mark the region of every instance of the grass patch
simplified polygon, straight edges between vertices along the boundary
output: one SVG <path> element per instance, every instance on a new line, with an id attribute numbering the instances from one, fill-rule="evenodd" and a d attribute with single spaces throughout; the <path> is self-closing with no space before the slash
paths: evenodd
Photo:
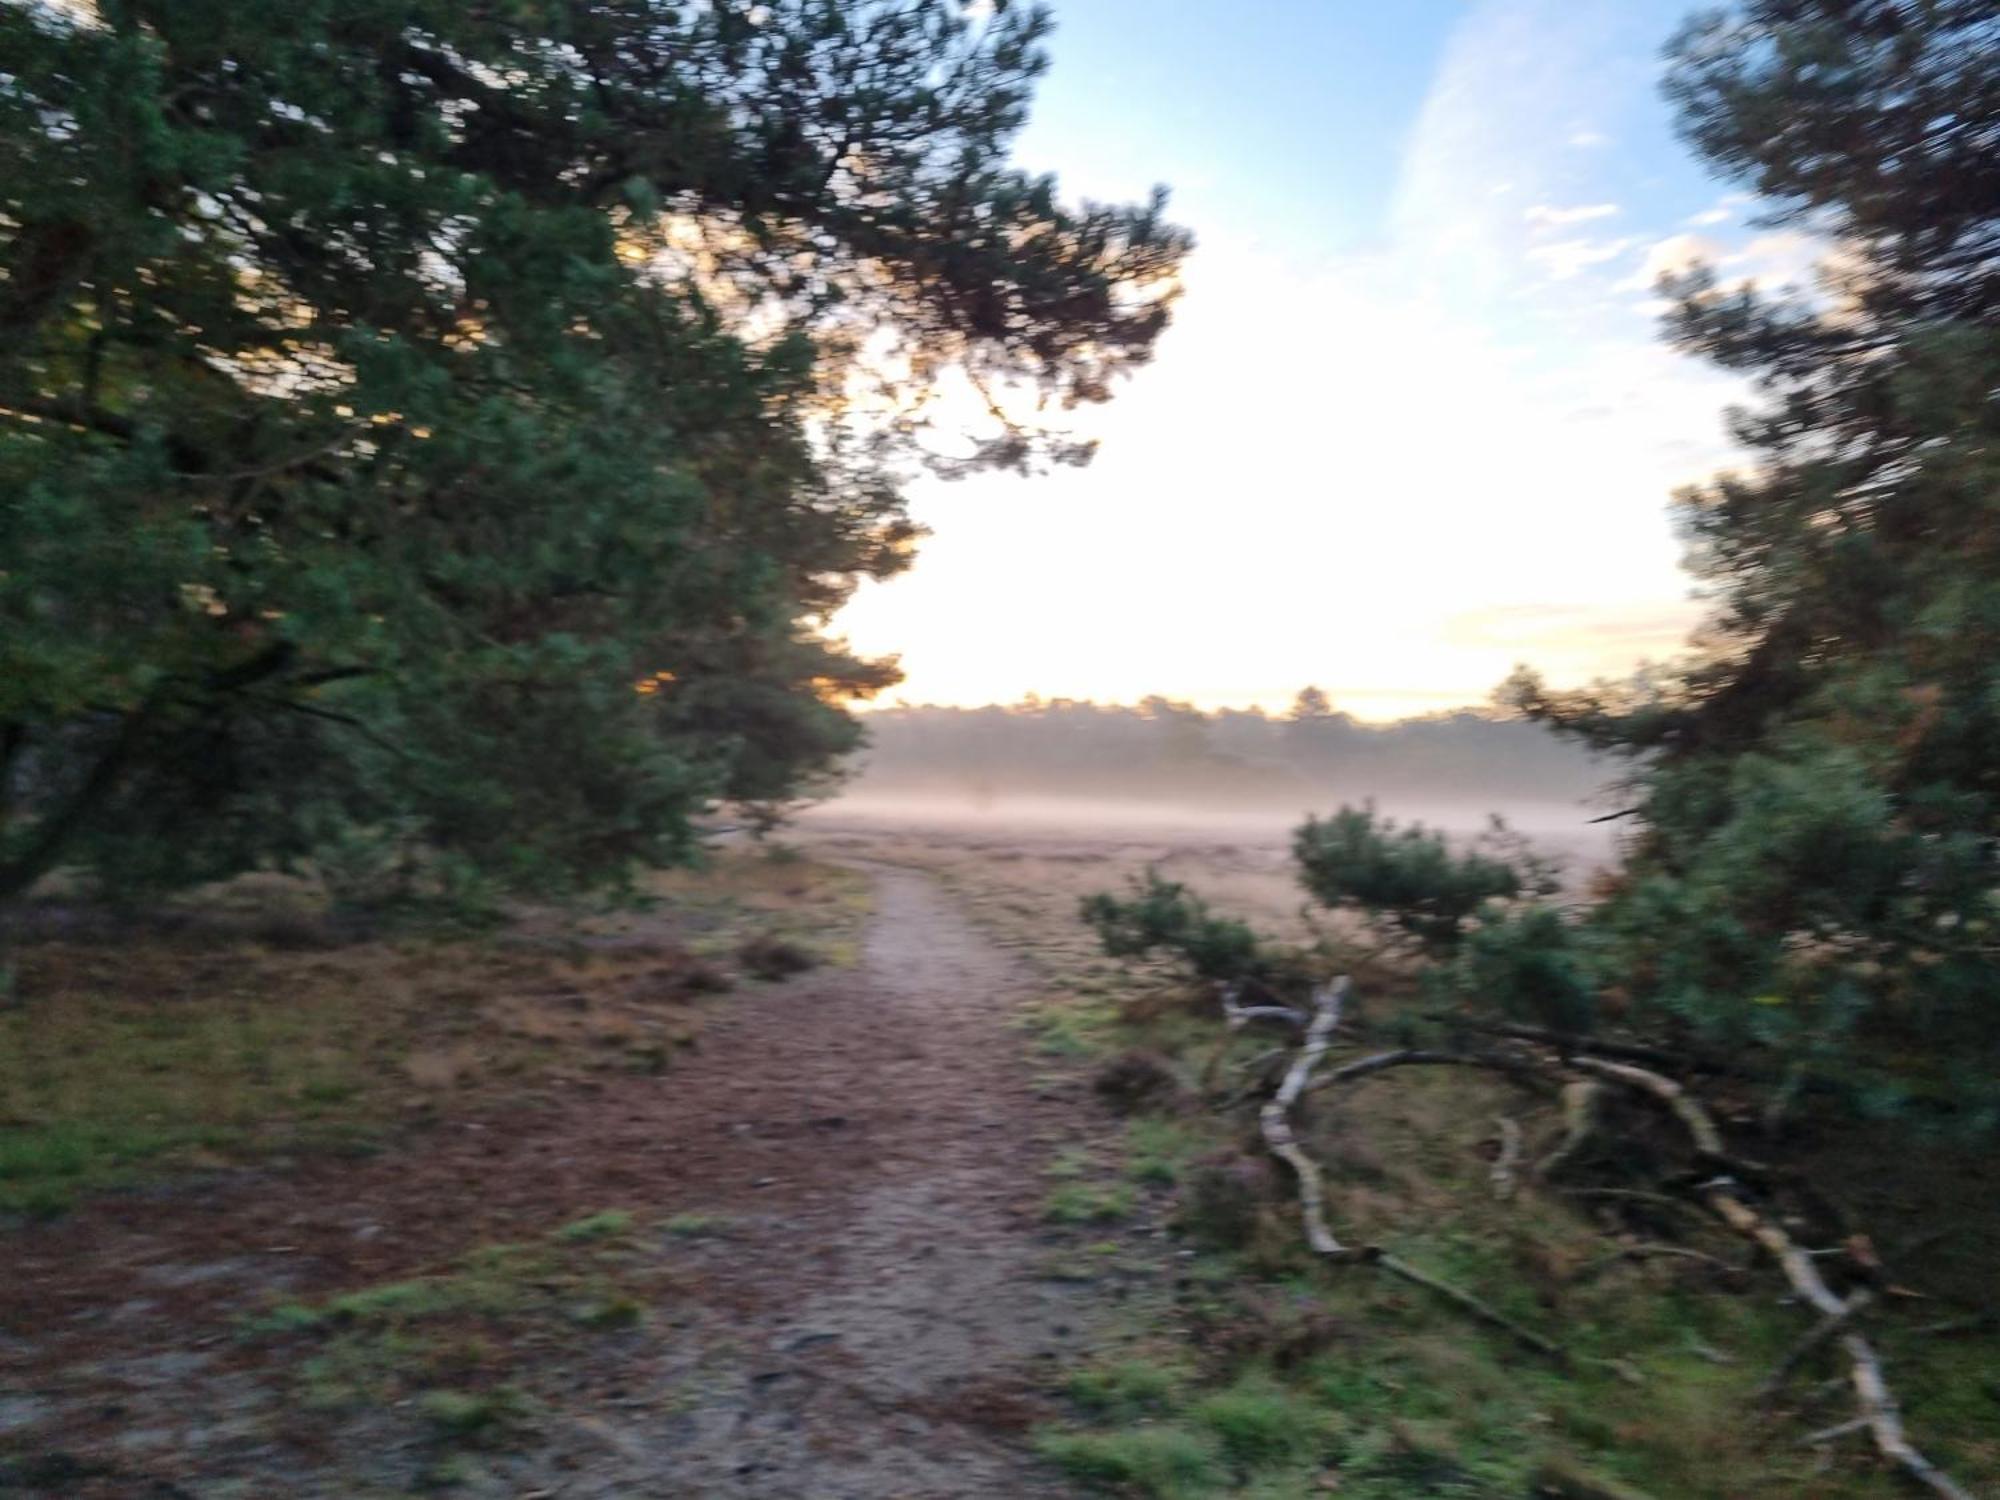
<path id="1" fill-rule="evenodd" d="M 417 1399 L 417 1408 L 424 1421 L 440 1436 L 459 1441 L 496 1437 L 524 1423 L 530 1405 L 522 1393 L 511 1387 L 503 1386 L 492 1390 L 476 1392 L 442 1389 L 426 1391 Z"/>
<path id="2" fill-rule="evenodd" d="M 604 1210 L 572 1222 L 555 1231 L 554 1239 L 570 1243 L 615 1238 L 629 1233 L 634 1221 L 633 1216 L 628 1210 Z"/>
<path id="3" fill-rule="evenodd" d="M 1312 1449 L 1327 1427 L 1327 1414 L 1308 1399 L 1283 1388 L 1265 1376 L 1250 1376 L 1195 1403 L 1190 1413 L 1195 1422 L 1214 1436 L 1225 1455 L 1241 1465 L 1257 1467 L 1298 1457 Z"/>
<path id="4" fill-rule="evenodd" d="M 686 1238 L 710 1237 L 725 1233 L 731 1227 L 731 1220 L 725 1215 L 697 1212 L 682 1212 L 674 1215 L 665 1221 L 663 1228 L 670 1235 Z"/>
<path id="5" fill-rule="evenodd" d="M 1055 1059 L 1074 1061 L 1099 1057 L 1114 1047 L 1119 1018 L 1115 1007 L 1100 1001 L 1080 1001 L 1067 995 L 1031 1004 L 1021 1012 L 1019 1024 L 1031 1035 L 1040 1054 Z"/>
<path id="6" fill-rule="evenodd" d="M 272 921 L 253 920 L 255 900 L 302 902 L 300 891 L 249 881 L 188 899 L 183 930 L 111 927 L 94 941 L 27 934 L 10 940 L 14 995 L 0 1010 L 0 1219 L 58 1215 L 80 1197 L 190 1171 L 298 1153 L 374 1151 L 406 1120 L 492 1104 L 587 1072 L 662 1071 L 698 1029 L 705 996 L 729 985 L 724 966 L 699 961 L 691 950 L 704 941 L 732 954 L 758 936 L 808 949 L 823 963 L 854 950 L 867 910 L 867 879 L 844 868 L 731 854 L 701 870 L 654 877 L 643 909 L 591 916 L 531 910 L 506 934 L 414 933 L 365 940 L 341 937 L 317 911 L 286 916 L 291 925 L 319 923 L 313 943 L 279 939 Z"/>
<path id="7" fill-rule="evenodd" d="M 1177 1182 L 1187 1165 L 1202 1149 L 1204 1142 L 1200 1130 L 1180 1119 L 1142 1115 L 1127 1124 L 1127 1171 L 1135 1181 L 1148 1186 L 1170 1186 Z"/>
<path id="8" fill-rule="evenodd" d="M 1044 1199 L 1043 1216 L 1048 1222 L 1063 1224 L 1109 1223 L 1128 1217 L 1134 1205 L 1134 1191 L 1126 1184 L 1097 1184 L 1082 1182 L 1066 1182 L 1056 1188 Z"/>
<path id="9" fill-rule="evenodd" d="M 1102 1489 L 1115 1489 L 1163 1500 L 1189 1500 L 1211 1493 L 1222 1472 L 1212 1445 L 1201 1436 L 1178 1425 L 1150 1424 L 1112 1432 L 1050 1432 L 1037 1438 L 1037 1451 L 1073 1478 Z"/>
<path id="10" fill-rule="evenodd" d="M 519 1383 L 533 1376 L 541 1359 L 531 1351 L 593 1335 L 605 1336 L 641 1323 L 653 1286 L 626 1241 L 631 1214 L 608 1210 L 558 1228 L 540 1240 L 482 1246 L 434 1273 L 358 1288 L 318 1302 L 283 1302 L 242 1322 L 238 1332 L 252 1342 L 280 1341 L 289 1348 L 297 1397 L 307 1409 L 328 1411 L 409 1401 L 437 1435 L 499 1435 L 520 1425 L 529 1409 Z"/>
<path id="11" fill-rule="evenodd" d="M 1117 1494 L 1403 1500 L 1422 1494 L 1516 1500 L 1573 1471 L 1657 1497 L 1726 1500 L 1745 1494 L 1810 1495 L 1816 1500 L 1899 1500 L 1904 1488 L 1857 1443 L 1831 1460 L 1794 1439 L 1850 1415 L 1841 1393 L 1814 1395 L 1839 1364 L 1822 1356 L 1774 1410 L 1751 1399 L 1765 1373 L 1810 1324 L 1766 1266 L 1735 1280 L 1686 1260 L 1628 1261 L 1578 1280 L 1620 1237 L 1684 1242 L 1733 1262 L 1748 1260 L 1742 1242 L 1693 1213 L 1647 1221 L 1642 1207 L 1574 1199 L 1527 1182 L 1509 1203 L 1496 1202 L 1487 1179 L 1496 1115 L 1519 1121 L 1534 1151 L 1560 1128 L 1554 1109 L 1499 1080 L 1461 1070 L 1404 1069 L 1314 1097 L 1304 1130 L 1327 1169 L 1328 1212 L 1345 1240 L 1382 1245 L 1562 1341 L 1576 1357 L 1569 1373 L 1549 1368 L 1439 1299 L 1354 1266 L 1329 1274 L 1301 1253 L 1289 1176 L 1264 1162 L 1249 1111 L 1138 1113 L 1126 1120 L 1120 1174 L 1136 1194 L 1173 1189 L 1179 1223 L 1210 1165 L 1243 1170 L 1244 1230 L 1190 1256 L 1133 1236 L 1123 1253 L 1146 1259 L 1173 1296 L 1132 1298 L 1140 1347 L 1185 1350 L 1178 1379 L 1161 1379 L 1144 1359 L 1087 1364 L 1063 1383 L 1083 1425 L 1043 1434 L 1042 1451 L 1080 1482 Z M 1991 1166 L 1955 1150 L 1903 1161 L 1884 1144 L 1816 1134 L 1800 1148 L 1816 1180 L 1836 1183 L 1891 1249 L 1929 1229 L 1956 1228 L 1896 1269 L 1933 1302 L 1895 1300 L 1871 1316 L 1914 1441 L 1976 1494 L 2000 1483 L 1999 1337 L 1981 1331 L 1918 1340 L 1903 1331 L 1989 1299 Z M 1212 1001 L 1152 969 L 1120 972 L 1064 933 L 1081 895 L 1113 884 L 1145 855 L 1110 855 L 1074 866 L 1058 844 L 1026 851 L 899 838 L 896 850 L 954 883 L 983 922 L 1030 955 L 1044 996 L 1022 1016 L 1024 1048 L 1049 1091 L 1082 1075 L 1076 1063 L 1135 1051 L 1162 1058 L 1181 1081 L 1199 1078 L 1222 1037 Z M 1303 940 L 1296 884 L 1279 864 L 1188 846 L 1168 858 L 1168 876 L 1217 893 L 1219 909 Z M 1044 1212 L 1057 1223 L 1086 1224 L 1114 1210 L 1097 1185 L 1115 1158 L 1105 1150 L 1057 1156 Z M 1397 978 L 1365 979 L 1357 1020 L 1394 1045 Z M 1227 1081 L 1272 1038 L 1245 1034 L 1222 1053 L 1213 1077 Z M 1094 1257 L 1070 1246 L 1050 1274 L 1098 1281 Z"/>
<path id="12" fill-rule="evenodd" d="M 1082 1410 L 1098 1418 L 1130 1419 L 1162 1413 L 1170 1408 L 1190 1373 L 1183 1367 L 1149 1359 L 1125 1358 L 1073 1371 L 1066 1383 L 1066 1393 Z"/>

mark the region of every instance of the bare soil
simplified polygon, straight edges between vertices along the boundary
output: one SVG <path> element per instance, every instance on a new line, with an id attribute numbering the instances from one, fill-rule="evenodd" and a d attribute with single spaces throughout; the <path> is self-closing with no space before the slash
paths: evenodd
<path id="1" fill-rule="evenodd" d="M 605 1208 L 633 1212 L 648 1303 L 638 1327 L 520 1350 L 508 1376 L 528 1392 L 531 1414 L 516 1435 L 453 1454 L 453 1493 L 509 1496 L 936 1497 L 1067 1494 L 1032 1455 L 1025 1430 L 1043 1415 L 1052 1365 L 1089 1345 L 1103 1293 L 1044 1276 L 1057 1237 L 1040 1221 L 1041 1171 L 1051 1141 L 1093 1128 L 1092 1106 L 1077 1093 L 1036 1092 L 1010 1022 L 1028 977 L 922 874 L 876 865 L 875 912 L 857 968 L 815 973 L 728 999 L 695 1048 L 663 1074 L 591 1080 L 521 1110 L 442 1120 L 371 1160 L 300 1162 L 97 1199 L 58 1221 L 0 1239 L 0 1488 L 86 1496 L 355 1496 L 409 1494 L 441 1473 L 438 1439 L 408 1398 L 322 1412 L 302 1403 L 299 1347 L 240 1335 L 242 1320 L 269 1308 L 432 1272 L 482 1243 L 521 1241 Z"/>

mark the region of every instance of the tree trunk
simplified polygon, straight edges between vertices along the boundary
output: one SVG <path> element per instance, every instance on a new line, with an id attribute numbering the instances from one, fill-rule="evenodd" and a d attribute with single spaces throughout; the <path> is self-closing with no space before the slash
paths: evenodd
<path id="1" fill-rule="evenodd" d="M 123 715 L 117 734 L 85 778 L 63 802 L 38 821 L 19 855 L 0 863 L 0 904 L 11 902 L 22 895 L 61 861 L 71 842 L 115 788 L 133 758 L 156 711 L 153 701 Z"/>

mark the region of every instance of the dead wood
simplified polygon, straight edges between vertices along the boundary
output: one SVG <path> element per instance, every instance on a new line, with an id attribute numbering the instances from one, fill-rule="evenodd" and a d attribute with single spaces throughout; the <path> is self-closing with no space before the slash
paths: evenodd
<path id="1" fill-rule="evenodd" d="M 1666 1048 L 1638 1042 L 1581 1035 L 1525 1023 L 1493 1021 L 1472 1022 L 1472 1029 L 1491 1035 L 1533 1042 L 1552 1047 L 1565 1056 L 1579 1053 L 1672 1067 L 1686 1067 L 1689 1058 Z"/>
<path id="2" fill-rule="evenodd" d="M 1324 1074 L 1311 1085 L 1313 1091 L 1355 1081 L 1381 1071 L 1400 1066 L 1425 1065 L 1478 1067 L 1505 1073 L 1525 1086 L 1545 1089 L 1550 1085 L 1547 1072 L 1528 1059 L 1495 1052 L 1471 1053 L 1422 1048 L 1399 1048 L 1373 1054 L 1342 1065 Z"/>
<path id="3" fill-rule="evenodd" d="M 1315 996 L 1315 1011 L 1292 1064 L 1278 1088 L 1260 1111 L 1260 1126 L 1269 1150 L 1291 1167 L 1298 1181 L 1301 1212 L 1308 1244 L 1316 1254 L 1335 1260 L 1364 1260 L 1390 1275 L 1426 1289 L 1460 1307 L 1480 1321 L 1503 1330 L 1528 1347 L 1562 1365 L 1567 1359 L 1560 1347 L 1476 1297 L 1374 1247 L 1359 1249 L 1343 1245 L 1325 1220 L 1323 1178 L 1317 1163 L 1300 1145 L 1290 1123 L 1290 1112 L 1311 1084 L 1312 1073 L 1328 1047 L 1350 986 L 1345 975 Z M 1459 1062 L 1467 1060 L 1458 1054 L 1437 1054 L 1435 1059 L 1406 1052 L 1362 1060 L 1368 1067 L 1351 1064 L 1342 1072 L 1350 1078 L 1400 1063 L 1436 1060 Z"/>
<path id="4" fill-rule="evenodd" d="M 1758 1389 L 1756 1396 L 1759 1401 L 1767 1401 L 1775 1397 L 1805 1360 L 1845 1328 L 1847 1323 L 1874 1301 L 1873 1292 L 1862 1287 L 1848 1297 L 1837 1314 L 1823 1317 L 1799 1340 L 1789 1349 Z"/>
<path id="5" fill-rule="evenodd" d="M 1902 1423 L 1900 1407 L 1881 1372 L 1879 1361 L 1868 1341 L 1859 1334 L 1849 1332 L 1840 1339 L 1851 1362 L 1851 1376 L 1856 1395 L 1878 1451 L 1911 1478 L 1950 1500 L 1971 1500 L 1971 1494 L 1935 1466 L 1909 1442 Z"/>
<path id="6" fill-rule="evenodd" d="M 1698 1154 L 1709 1162 L 1755 1182 L 1769 1178 L 1769 1168 L 1730 1152 L 1710 1112 L 1676 1079 L 1635 1065 L 1579 1055 L 1568 1060 L 1577 1069 L 1644 1091 L 1669 1108 L 1683 1124 Z"/>
<path id="7" fill-rule="evenodd" d="M 1403 1280 L 1425 1288 L 1460 1307 L 1478 1320 L 1505 1332 L 1530 1349 L 1565 1367 L 1569 1364 L 1566 1352 L 1559 1346 L 1467 1292 L 1417 1269 L 1391 1254 L 1372 1249 L 1363 1252 L 1364 1257 L 1380 1269 Z"/>
<path id="8" fill-rule="evenodd" d="M 1562 1086 L 1561 1099 L 1564 1121 L 1563 1140 L 1543 1158 L 1536 1168 L 1536 1176 L 1543 1181 L 1549 1181 L 1558 1170 L 1572 1160 L 1595 1132 L 1603 1089 L 1597 1081 L 1585 1079 L 1572 1081 Z"/>
<path id="9" fill-rule="evenodd" d="M 1868 1429 L 1879 1453 L 1908 1477 L 1950 1500 L 1971 1500 L 1971 1496 L 1908 1441 L 1898 1405 L 1868 1340 L 1846 1326 L 1857 1308 L 1831 1291 L 1810 1255 L 1793 1242 L 1784 1230 L 1750 1205 L 1734 1176 L 1718 1176 L 1700 1187 L 1703 1199 L 1721 1220 L 1762 1247 L 1778 1264 L 1797 1295 L 1833 1324 L 1820 1339 L 1838 1337 L 1850 1365 L 1850 1379 L 1861 1413 L 1849 1430 Z M 1373 1246 L 1357 1250 L 1341 1243 L 1325 1220 L 1323 1178 L 1315 1161 L 1301 1147 L 1290 1123 L 1290 1112 L 1307 1089 L 1337 1027 L 1349 984 L 1345 976 L 1315 995 L 1315 1008 L 1289 1070 L 1259 1115 L 1267 1148 L 1291 1167 L 1299 1183 L 1300 1207 L 1308 1243 L 1318 1256 L 1370 1262 L 1390 1275 L 1427 1289 L 1562 1366 L 1569 1362 L 1563 1349 L 1480 1299 Z M 1576 1069 L 1646 1093 L 1676 1116 L 1700 1156 L 1713 1164 L 1761 1175 L 1763 1169 L 1732 1154 L 1710 1112 L 1677 1080 L 1646 1068 L 1601 1057 L 1573 1056 L 1566 1060 Z M 1328 1074 L 1321 1084 L 1349 1081 L 1390 1067 L 1414 1063 L 1494 1065 L 1488 1056 L 1401 1049 L 1358 1060 Z M 1714 1257 L 1680 1247 L 1654 1246 L 1650 1252 L 1671 1253 L 1727 1266 Z M 1236 1025 L 1234 993 L 1225 991 L 1225 1012 Z"/>
<path id="10" fill-rule="evenodd" d="M 1807 1434 L 1799 1439 L 1800 1446 L 1818 1446 L 1862 1430 L 1869 1425 L 1866 1417 L 1856 1417 Z"/>
<path id="11" fill-rule="evenodd" d="M 1301 1029 L 1308 1027 L 1309 1019 L 1307 1014 L 1289 1006 L 1277 1005 L 1242 1005 L 1239 1000 L 1241 985 L 1233 983 L 1220 986 L 1220 998 L 1227 1026 L 1232 1032 L 1254 1022 L 1269 1022 Z"/>
<path id="12" fill-rule="evenodd" d="M 1315 994 L 1315 1011 L 1293 1062 L 1276 1091 L 1260 1110 L 1260 1127 L 1270 1152 L 1291 1167 L 1298 1181 L 1302 1220 L 1309 1245 L 1319 1255 L 1345 1258 L 1353 1253 L 1338 1240 L 1325 1220 L 1322 1179 L 1318 1165 L 1299 1145 L 1290 1124 L 1290 1111 L 1307 1086 L 1313 1070 L 1324 1055 L 1338 1021 L 1350 983 L 1345 975 Z"/>
<path id="13" fill-rule="evenodd" d="M 1849 1361 L 1851 1382 L 1860 1412 L 1858 1420 L 1870 1433 L 1878 1452 L 1908 1477 L 1950 1500 L 1972 1500 L 1969 1494 L 1910 1443 L 1902 1423 L 1900 1407 L 1881 1372 L 1879 1360 L 1867 1338 L 1849 1328 L 1833 1331 Z M 1777 1263 L 1798 1297 L 1828 1319 L 1847 1324 L 1849 1303 L 1828 1286 L 1811 1255 L 1798 1246 L 1782 1228 L 1752 1206 L 1735 1178 L 1723 1175 L 1701 1186 L 1702 1198 L 1722 1221 L 1763 1248 Z M 1683 1122 L 1701 1155 L 1723 1164 L 1732 1160 L 1712 1117 L 1676 1080 L 1630 1065 L 1575 1058 L 1574 1065 L 1641 1089 L 1663 1103 Z"/>
<path id="14" fill-rule="evenodd" d="M 1740 1277 L 1743 1268 L 1708 1253 L 1683 1246 L 1648 1242 L 1639 1244 L 1624 1245 L 1579 1269 L 1571 1279 L 1574 1284 L 1581 1284 L 1593 1279 L 1613 1266 L 1626 1261 L 1660 1258 L 1683 1259 L 1707 1265 L 1732 1277 Z"/>

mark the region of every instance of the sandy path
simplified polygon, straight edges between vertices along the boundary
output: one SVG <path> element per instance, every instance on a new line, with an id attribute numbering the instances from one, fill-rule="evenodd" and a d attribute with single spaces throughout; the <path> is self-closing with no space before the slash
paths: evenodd
<path id="1" fill-rule="evenodd" d="M 794 1040 L 800 1090 L 788 1106 L 818 1118 L 845 1118 L 874 1145 L 874 1170 L 835 1195 L 774 1201 L 757 1223 L 758 1276 L 781 1276 L 784 1285 L 765 1287 L 747 1332 L 753 1352 L 717 1374 L 658 1455 L 685 1487 L 656 1492 L 723 1496 L 878 1497 L 957 1497 L 1062 1494 L 1025 1456 L 1013 1428 L 1030 1413 L 1019 1397 L 1041 1361 L 1080 1346 L 1078 1292 L 1039 1277 L 1044 1254 L 1032 1209 L 1040 1188 L 1032 1134 L 1041 1111 L 1026 1089 L 1006 1021 L 1018 974 L 922 875 L 880 867 L 860 992 L 801 1016 Z M 804 1156 L 793 1164 L 806 1182 L 815 1174 Z"/>
<path id="2" fill-rule="evenodd" d="M 521 1118 L 455 1123 L 369 1163 L 327 1163 L 91 1206 L 59 1224 L 9 1237 L 10 1274 L 0 1289 L 0 1455 L 59 1458 L 67 1495 L 409 1494 L 426 1449 L 409 1413 L 373 1409 L 330 1417 L 292 1411 L 283 1365 L 226 1337 L 233 1319 L 277 1296 L 308 1297 L 411 1274 L 478 1243 L 540 1232 L 574 1214 L 619 1204 L 644 1214 L 715 1213 L 730 1226 L 721 1238 L 657 1237 L 677 1290 L 612 1351 L 546 1351 L 530 1382 L 542 1412 L 524 1443 L 486 1455 L 457 1494 L 891 1500 L 1066 1494 L 1033 1459 L 1024 1440 L 1049 1363 L 1087 1343 L 1088 1293 L 1041 1276 L 1051 1247 L 1037 1214 L 1046 1136 L 1087 1124 L 1086 1104 L 1037 1099 L 1008 1020 L 1024 978 L 923 875 L 875 866 L 876 907 L 860 967 L 731 998 L 686 1064 Z"/>

